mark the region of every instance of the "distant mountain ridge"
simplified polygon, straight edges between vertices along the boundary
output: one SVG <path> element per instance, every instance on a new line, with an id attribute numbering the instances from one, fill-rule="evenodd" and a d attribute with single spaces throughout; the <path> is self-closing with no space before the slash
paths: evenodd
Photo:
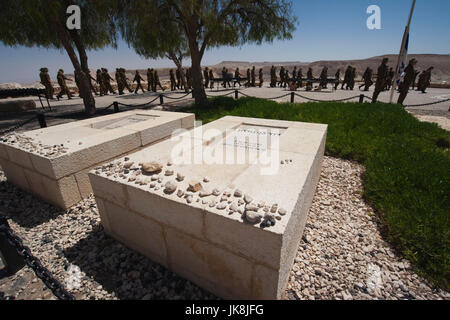
<path id="1" fill-rule="evenodd" d="M 305 68 L 312 67 L 314 76 L 318 76 L 324 66 L 328 67 L 329 76 L 332 76 L 336 73 L 337 69 L 341 69 L 341 76 L 349 64 L 357 69 L 357 74 L 360 78 L 367 67 L 373 68 L 375 74 L 383 58 L 385 57 L 389 58 L 389 66 L 395 68 L 397 62 L 398 56 L 390 54 L 390 55 L 377 56 L 365 59 L 341 60 L 324 60 L 312 62 L 248 62 L 238 61 L 240 62 L 225 61 L 210 67 L 220 70 L 224 67 L 229 68 L 237 67 L 244 68 L 241 72 L 254 66 L 258 69 L 263 68 L 265 74 L 269 74 L 272 65 L 278 67 L 278 72 L 280 66 L 286 66 L 291 73 L 294 66 L 303 68 L 303 74 L 307 74 Z M 415 68 L 419 71 L 424 70 L 431 66 L 435 66 L 432 75 L 432 82 L 450 81 L 450 54 L 440 55 L 442 54 L 411 54 L 407 57 L 410 59 L 415 58 L 419 61 Z"/>

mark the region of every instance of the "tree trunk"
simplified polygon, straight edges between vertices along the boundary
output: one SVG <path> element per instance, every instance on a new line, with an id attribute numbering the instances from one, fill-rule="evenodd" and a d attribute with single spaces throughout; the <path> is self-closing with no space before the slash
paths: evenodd
<path id="1" fill-rule="evenodd" d="M 193 94 L 195 102 L 198 106 L 205 107 L 209 107 L 209 102 L 207 98 L 202 78 L 201 61 L 201 55 L 199 51 L 191 49 L 192 73 L 193 90 Z"/>
<path id="2" fill-rule="evenodd" d="M 188 90 L 185 79 L 184 73 L 182 69 L 182 57 L 178 58 L 175 53 L 171 52 L 168 52 L 168 57 L 173 61 L 181 75 L 181 81 L 186 93 L 188 92 Z"/>
<path id="3" fill-rule="evenodd" d="M 79 56 L 81 65 L 81 69 L 86 73 L 89 73 L 88 60 L 88 59 L 84 45 L 83 45 L 79 34 L 75 30 L 71 30 L 70 33 L 72 39 L 77 49 Z"/>
<path id="4" fill-rule="evenodd" d="M 82 43 L 80 36 L 77 32 L 76 30 L 71 30 L 70 33 L 71 38 L 73 41 L 77 49 L 80 58 L 81 68 L 87 76 L 90 90 L 95 92 L 96 94 L 96 91 L 93 85 L 92 85 L 90 72 L 88 64 L 88 58 L 86 52 L 85 47 Z"/>
<path id="5" fill-rule="evenodd" d="M 66 32 L 64 28 L 58 20 L 54 20 L 54 24 L 59 37 L 73 65 L 75 70 L 75 74 L 79 82 L 80 88 L 79 86 L 80 96 L 82 97 L 84 104 L 86 113 L 91 115 L 95 114 L 96 110 L 95 105 L 95 100 L 92 94 L 90 86 L 90 79 L 88 75 L 83 71 L 77 56 L 69 40 L 68 34 Z M 87 55 L 86 57 L 86 64 L 87 62 Z"/>

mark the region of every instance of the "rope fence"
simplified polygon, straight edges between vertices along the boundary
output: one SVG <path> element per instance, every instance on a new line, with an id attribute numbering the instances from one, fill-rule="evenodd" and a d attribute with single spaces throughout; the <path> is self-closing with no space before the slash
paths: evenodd
<path id="1" fill-rule="evenodd" d="M 2 131 L 0 131 L 0 136 L 4 135 L 11 132 L 15 131 L 21 127 L 37 119 L 37 116 L 33 116 L 33 117 L 29 119 L 18 123 L 12 127 Z"/>
<path id="2" fill-rule="evenodd" d="M 450 99 L 445 99 L 447 100 L 442 100 L 430 103 L 419 104 L 413 105 L 405 105 L 405 107 L 415 107 L 426 106 L 433 105 L 446 102 L 449 101 L 450 101 Z"/>
<path id="3" fill-rule="evenodd" d="M 160 94 L 150 101 L 142 104 L 128 104 L 116 101 L 105 107 L 97 110 L 97 112 L 102 113 L 114 107 L 114 114 L 122 111 L 136 108 L 147 109 L 153 106 L 153 103 L 159 99 L 159 105 L 164 105 L 164 98 L 176 101 L 181 100 L 193 94 L 193 90 L 187 93 L 174 92 L 171 94 L 183 94 L 179 97 L 173 97 L 166 94 Z M 18 122 L 11 127 L 0 132 L 0 136 L 1 136 L 14 131 L 35 120 L 38 120 L 41 128 L 48 127 L 44 118 L 70 118 L 70 117 L 80 113 L 80 111 L 69 112 L 57 115 L 51 113 L 52 111 L 47 111 L 43 112 L 39 112 L 29 119 Z M 295 96 L 313 102 L 341 102 L 348 101 L 359 98 L 359 103 L 363 103 L 365 99 L 372 101 L 372 98 L 363 94 L 341 99 L 327 100 L 316 99 L 302 95 L 296 92 L 291 92 L 286 94 L 274 97 L 267 98 L 263 98 L 269 100 L 277 100 L 290 96 L 290 102 L 295 104 Z M 222 95 L 205 95 L 210 98 L 222 97 L 226 97 L 234 94 L 235 100 L 239 99 L 239 94 L 245 97 L 252 98 L 261 98 L 249 95 L 240 90 L 234 90 Z M 410 105 L 405 105 L 404 108 L 428 106 L 448 102 L 450 99 L 442 100 L 429 103 Z M 126 107 L 121 109 L 120 106 Z"/>

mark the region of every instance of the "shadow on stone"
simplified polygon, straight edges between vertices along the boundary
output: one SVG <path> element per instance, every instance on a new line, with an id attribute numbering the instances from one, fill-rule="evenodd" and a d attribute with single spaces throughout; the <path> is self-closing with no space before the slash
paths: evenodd
<path id="1" fill-rule="evenodd" d="M 114 293 L 117 298 L 127 300 L 143 299 L 148 300 L 171 300 L 178 299 L 182 300 L 217 299 L 214 295 L 198 287 L 194 284 L 184 279 L 162 266 L 153 262 L 144 256 L 126 247 L 110 236 L 104 233 L 103 228 L 100 226 L 92 231 L 87 238 L 83 239 L 73 246 L 64 250 L 63 254 L 71 264 L 78 266 L 87 276 L 92 278 L 110 293 Z"/>
<path id="2" fill-rule="evenodd" d="M 49 221 L 65 213 L 65 211 L 41 200 L 26 192 L 22 191 L 6 181 L 0 181 L 0 209 L 3 214 L 11 218 L 11 219 L 22 227 L 27 228 L 32 228 Z"/>

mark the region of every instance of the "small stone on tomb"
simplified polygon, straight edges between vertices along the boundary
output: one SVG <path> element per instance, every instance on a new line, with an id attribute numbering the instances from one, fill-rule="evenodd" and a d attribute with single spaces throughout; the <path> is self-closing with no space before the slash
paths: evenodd
<path id="1" fill-rule="evenodd" d="M 271 213 L 276 213 L 278 209 L 278 205 L 276 204 L 274 204 L 271 209 L 271 211 L 270 209 Z"/>
<path id="2" fill-rule="evenodd" d="M 253 199 L 251 196 L 247 195 L 245 195 L 244 198 L 245 203 L 249 204 L 250 203 L 254 200 Z"/>
<path id="3" fill-rule="evenodd" d="M 155 191 L 157 191 L 161 188 L 158 186 L 157 186 L 155 187 Z"/>
<path id="4" fill-rule="evenodd" d="M 202 190 L 202 192 L 201 190 L 199 196 L 203 198 L 203 197 L 207 197 L 211 195 L 212 193 L 206 190 Z"/>
<path id="5" fill-rule="evenodd" d="M 228 201 L 228 197 L 224 195 L 225 196 L 222 196 L 220 201 L 223 202 L 224 202 Z"/>
<path id="6" fill-rule="evenodd" d="M 171 194 L 175 192 L 177 188 L 177 185 L 173 182 L 170 181 L 166 183 L 165 187 L 164 192 L 168 194 Z"/>
<path id="7" fill-rule="evenodd" d="M 129 157 L 125 157 L 124 160 L 125 161 L 129 161 L 131 159 Z"/>
<path id="8" fill-rule="evenodd" d="M 193 192 L 195 193 L 203 189 L 203 188 L 200 182 L 196 181 L 191 181 L 189 184 L 188 192 L 189 191 Z"/>
<path id="9" fill-rule="evenodd" d="M 150 188 L 155 188 L 156 184 L 157 183 L 153 182 L 150 184 Z"/>
<path id="10" fill-rule="evenodd" d="M 166 176 L 170 176 L 174 175 L 174 171 L 172 170 L 167 170 L 165 173 Z"/>
<path id="11" fill-rule="evenodd" d="M 238 189 L 236 190 L 235 191 L 234 196 L 238 198 L 241 198 L 242 196 L 242 191 Z"/>
<path id="12" fill-rule="evenodd" d="M 260 222 L 261 221 L 261 217 L 258 213 L 251 211 L 246 211 L 245 214 L 245 218 L 249 223 L 256 224 Z"/>
<path id="13" fill-rule="evenodd" d="M 261 208 L 263 208 L 265 206 L 265 202 L 263 201 L 262 201 L 258 203 L 258 207 Z"/>
<path id="14" fill-rule="evenodd" d="M 180 189 L 179 189 L 177 193 L 177 196 L 181 198 L 182 197 L 184 196 L 184 191 Z"/>
<path id="15" fill-rule="evenodd" d="M 233 205 L 232 203 L 229 209 L 231 210 L 229 211 L 236 212 L 238 211 L 238 209 L 237 205 L 233 203 Z"/>
<path id="16" fill-rule="evenodd" d="M 283 218 L 280 216 L 276 216 L 277 221 L 278 220 L 281 220 Z"/>
<path id="17" fill-rule="evenodd" d="M 211 208 L 215 207 L 217 203 L 215 202 L 217 201 L 211 200 L 209 203 L 209 207 L 211 207 Z"/>
<path id="18" fill-rule="evenodd" d="M 221 192 L 219 191 L 221 190 L 215 189 L 212 191 L 212 194 L 215 196 L 219 196 Z"/>
<path id="19" fill-rule="evenodd" d="M 281 208 L 278 210 L 278 213 L 282 216 L 286 215 L 286 213 L 287 213 L 285 209 Z"/>
<path id="20" fill-rule="evenodd" d="M 271 225 L 275 225 L 276 221 L 275 216 L 274 216 L 270 214 L 266 214 L 264 217 L 264 219 L 269 221 L 273 224 Z"/>
<path id="21" fill-rule="evenodd" d="M 177 174 L 177 180 L 181 182 L 182 181 L 186 178 L 182 175 L 183 174 L 177 173 Z"/>
<path id="22" fill-rule="evenodd" d="M 193 197 L 192 196 L 188 196 L 186 199 L 187 203 L 192 203 L 193 199 Z"/>
<path id="23" fill-rule="evenodd" d="M 250 204 L 246 206 L 245 210 L 247 211 L 258 212 L 259 210 L 260 209 L 256 206 Z"/>
<path id="24" fill-rule="evenodd" d="M 281 161 L 282 166 L 284 163 L 284 161 Z"/>
<path id="25" fill-rule="evenodd" d="M 210 181 L 208 177 L 204 177 L 203 182 L 208 183 Z"/>
<path id="26" fill-rule="evenodd" d="M 219 210 L 224 210 L 227 206 L 227 204 L 223 202 L 222 202 L 218 204 L 216 208 Z"/>
<path id="27" fill-rule="evenodd" d="M 174 164 L 170 161 L 168 161 L 167 164 L 167 166 L 171 166 Z"/>
<path id="28" fill-rule="evenodd" d="M 242 205 L 246 202 L 244 200 L 240 199 L 239 198 L 238 203 L 240 205 Z"/>
<path id="29" fill-rule="evenodd" d="M 146 173 L 151 174 L 157 173 L 161 171 L 163 167 L 160 163 L 156 162 L 150 162 L 148 163 L 144 163 L 142 166 L 142 171 Z"/>

